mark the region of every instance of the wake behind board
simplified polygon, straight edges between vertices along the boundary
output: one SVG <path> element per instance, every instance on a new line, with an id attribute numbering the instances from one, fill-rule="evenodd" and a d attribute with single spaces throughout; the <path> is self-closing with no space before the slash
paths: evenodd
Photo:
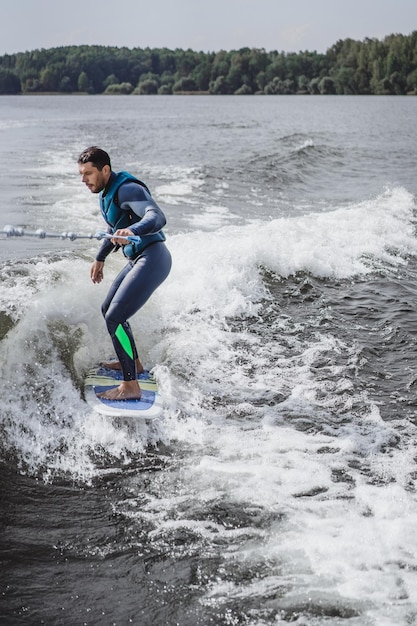
<path id="1" fill-rule="evenodd" d="M 122 375 L 120 371 L 100 367 L 91 370 L 88 374 L 85 380 L 85 400 L 94 410 L 101 414 L 113 417 L 127 417 L 142 420 L 154 419 L 162 414 L 163 409 L 162 401 L 158 391 L 158 386 L 156 381 L 149 372 L 145 371 L 137 376 L 142 392 L 140 400 L 108 400 L 98 397 L 98 393 L 114 387 L 117 387 L 122 379 Z"/>

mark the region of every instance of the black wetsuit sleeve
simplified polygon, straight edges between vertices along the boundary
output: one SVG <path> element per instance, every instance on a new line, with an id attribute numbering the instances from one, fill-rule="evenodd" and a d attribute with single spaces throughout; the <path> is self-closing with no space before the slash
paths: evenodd
<path id="1" fill-rule="evenodd" d="M 104 262 L 108 255 L 114 250 L 115 246 L 111 241 L 110 239 L 103 239 L 101 246 L 97 252 L 95 260 L 100 262 Z M 108 234 L 112 232 L 112 229 L 109 227 L 107 230 Z"/>

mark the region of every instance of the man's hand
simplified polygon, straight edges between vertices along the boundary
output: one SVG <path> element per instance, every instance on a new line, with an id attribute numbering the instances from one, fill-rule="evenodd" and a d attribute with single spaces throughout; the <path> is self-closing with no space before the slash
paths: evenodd
<path id="1" fill-rule="evenodd" d="M 103 279 L 103 275 L 104 262 L 98 261 L 94 261 L 94 262 L 91 267 L 90 274 L 91 279 L 93 283 L 100 283 Z"/>
<path id="2" fill-rule="evenodd" d="M 121 237 L 125 237 L 134 235 L 134 233 L 129 229 L 125 228 L 123 229 L 119 229 L 115 231 L 114 235 L 110 241 L 114 244 L 126 245 L 126 243 L 129 243 L 124 239 L 119 239 L 118 236 Z"/>

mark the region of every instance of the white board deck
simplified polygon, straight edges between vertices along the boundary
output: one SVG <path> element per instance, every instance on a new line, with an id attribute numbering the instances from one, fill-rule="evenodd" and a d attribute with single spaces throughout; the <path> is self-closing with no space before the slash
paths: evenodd
<path id="1" fill-rule="evenodd" d="M 98 393 L 119 385 L 122 379 L 122 375 L 120 371 L 108 369 L 100 366 L 89 372 L 85 380 L 85 400 L 94 410 L 101 414 L 114 417 L 127 417 L 142 420 L 154 419 L 160 416 L 163 410 L 162 401 L 158 391 L 158 386 L 156 381 L 149 372 L 145 371 L 137 376 L 138 381 L 142 391 L 141 400 L 108 400 L 98 397 Z"/>

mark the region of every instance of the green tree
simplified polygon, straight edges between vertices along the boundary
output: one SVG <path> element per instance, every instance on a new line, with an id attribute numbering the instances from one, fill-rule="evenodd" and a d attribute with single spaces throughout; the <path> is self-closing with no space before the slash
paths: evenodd
<path id="1" fill-rule="evenodd" d="M 417 94 L 417 69 L 414 70 L 414 71 L 407 75 L 407 88 L 409 93 L 412 93 Z"/>
<path id="2" fill-rule="evenodd" d="M 211 72 L 210 79 L 211 77 L 211 82 L 215 82 L 217 78 L 221 77 L 225 78 L 229 72 L 230 66 L 230 54 L 223 50 L 220 50 L 215 56 L 212 63 Z"/>
<path id="3" fill-rule="evenodd" d="M 58 91 L 62 76 L 62 73 L 64 68 L 63 64 L 52 64 L 46 66 L 40 73 L 40 80 L 43 90 L 47 92 L 54 92 Z"/>
<path id="4" fill-rule="evenodd" d="M 133 92 L 133 87 L 131 83 L 127 82 L 122 82 L 124 83 L 114 84 L 110 84 L 106 89 L 104 93 L 108 95 L 127 95 Z"/>
<path id="5" fill-rule="evenodd" d="M 282 80 L 286 77 L 287 73 L 286 58 L 284 53 L 277 54 L 273 56 L 272 60 L 266 69 L 266 78 L 269 84 L 274 78 Z"/>
<path id="6" fill-rule="evenodd" d="M 174 84 L 172 89 L 173 93 L 188 92 L 197 92 L 197 87 L 196 83 L 192 77 L 188 76 L 187 77 L 183 77 Z"/>
<path id="7" fill-rule="evenodd" d="M 253 93 L 253 92 L 250 86 L 246 84 L 243 84 L 239 89 L 235 91 L 235 95 L 249 95 Z"/>
<path id="8" fill-rule="evenodd" d="M 265 94 L 270 95 L 288 95 L 296 93 L 296 84 L 294 80 L 288 79 L 282 80 L 276 77 L 266 85 L 265 90 Z"/>
<path id="9" fill-rule="evenodd" d="M 89 78 L 87 73 L 83 71 L 79 75 L 77 83 L 78 91 L 83 92 L 85 92 L 89 93 L 91 86 Z"/>
<path id="10" fill-rule="evenodd" d="M 175 52 L 165 48 L 160 51 L 159 58 L 160 56 L 160 73 L 163 75 L 166 71 L 170 74 L 174 74 L 178 68 L 176 64 L 177 58 Z"/>
<path id="11" fill-rule="evenodd" d="M 222 76 L 218 76 L 215 80 L 211 81 L 209 85 L 209 89 L 210 93 L 216 95 L 227 94 L 229 90 L 225 76 L 221 75 Z"/>
<path id="12" fill-rule="evenodd" d="M 407 81 L 405 77 L 399 71 L 395 71 L 389 78 L 391 84 L 393 89 L 393 92 L 397 95 L 405 95 L 407 91 Z"/>
<path id="13" fill-rule="evenodd" d="M 325 95 L 332 95 L 336 93 L 336 89 L 335 87 L 334 80 L 329 76 L 325 76 L 320 80 L 319 84 L 319 88 L 320 94 Z"/>
<path id="14" fill-rule="evenodd" d="M 341 67 L 336 70 L 332 77 L 334 82 L 335 91 L 337 94 L 350 95 L 357 93 L 357 87 L 355 79 L 355 70 L 351 67 Z"/>
<path id="15" fill-rule="evenodd" d="M 392 50 L 390 50 L 387 56 L 386 63 L 386 75 L 390 75 L 394 73 L 395 72 L 401 72 L 402 66 L 401 60 L 397 54 Z"/>
<path id="16" fill-rule="evenodd" d="M 355 73 L 354 81 L 356 85 L 356 89 L 357 89 L 356 93 L 361 94 L 369 94 L 371 90 L 370 85 L 371 74 L 365 66 L 359 66 Z"/>
<path id="17" fill-rule="evenodd" d="M 270 95 L 276 95 L 281 93 L 281 84 L 282 82 L 280 78 L 276 77 L 273 78 L 273 79 L 266 84 L 264 90 L 265 94 Z"/>
<path id="18" fill-rule="evenodd" d="M 42 91 L 42 87 L 41 83 L 38 79 L 34 78 L 28 78 L 23 81 L 22 91 L 26 93 L 33 93 Z"/>
<path id="19" fill-rule="evenodd" d="M 309 80 L 307 76 L 303 74 L 298 77 L 297 82 L 297 89 L 298 93 L 303 94 L 308 94 L 309 92 Z"/>
<path id="20" fill-rule="evenodd" d="M 197 66 L 193 70 L 191 73 L 191 77 L 195 82 L 198 90 L 206 92 L 209 88 L 211 69 L 210 56 L 203 58 Z"/>
<path id="21" fill-rule="evenodd" d="M 134 94 L 145 95 L 150 95 L 157 94 L 159 85 L 157 81 L 152 79 L 146 78 L 145 80 L 141 80 L 136 87 L 133 92 Z"/>
<path id="22" fill-rule="evenodd" d="M 0 95 L 9 94 L 17 94 L 21 92 L 21 84 L 20 80 L 16 74 L 11 71 L 7 69 L 0 68 Z"/>
<path id="23" fill-rule="evenodd" d="M 245 85 L 249 86 L 251 90 L 256 87 L 256 73 L 255 60 L 256 58 L 253 53 L 249 48 L 243 48 L 231 54 L 229 69 L 226 79 L 231 93 L 235 93 L 241 86 Z"/>
<path id="24" fill-rule="evenodd" d="M 268 65 L 268 55 L 264 49 L 253 48 L 249 51 L 248 58 L 248 73 L 252 80 L 259 75 L 260 72 L 265 72 Z"/>
<path id="25" fill-rule="evenodd" d="M 158 89 L 157 93 L 160 95 L 172 95 L 172 86 L 167 84 L 162 84 Z"/>
<path id="26" fill-rule="evenodd" d="M 190 75 L 193 70 L 199 63 L 199 57 L 197 53 L 189 49 L 185 50 L 177 51 L 176 70 L 179 77 L 186 77 Z"/>
<path id="27" fill-rule="evenodd" d="M 111 85 L 119 84 L 121 82 L 120 81 L 117 75 L 113 73 L 109 75 L 108 75 L 103 82 L 103 87 L 106 88 L 110 86 Z"/>
<path id="28" fill-rule="evenodd" d="M 379 94 L 383 93 L 383 88 L 382 83 L 384 76 L 384 71 L 382 67 L 383 63 L 383 59 L 377 58 L 372 61 L 372 72 L 370 82 L 370 86 L 372 94 Z"/>
<path id="29" fill-rule="evenodd" d="M 350 38 L 339 40 L 323 54 L 306 51 L 290 53 L 253 48 L 205 53 L 191 50 L 159 48 L 134 49 L 100 46 L 71 46 L 37 50 L 0 57 L 0 70 L 10 72 L 19 79 L 22 92 L 61 91 L 65 92 L 76 91 L 95 93 L 128 91 L 128 84 L 137 86 L 133 93 L 172 93 L 173 87 L 181 92 L 188 80 L 194 82 L 192 91 L 208 92 L 213 94 L 248 93 L 286 94 L 290 93 L 391 94 L 416 93 L 417 47 L 417 30 L 408 35 L 392 34 L 381 40 L 365 38 L 362 42 Z M 3 90 L 7 81 L 3 75 Z"/>
<path id="30" fill-rule="evenodd" d="M 164 71 L 160 77 L 160 82 L 159 80 L 161 87 L 165 86 L 169 87 L 171 94 L 172 92 L 172 88 L 175 82 L 175 78 L 173 74 L 169 71 L 167 70 L 165 71 Z"/>
<path id="31" fill-rule="evenodd" d="M 319 86 L 320 80 L 319 78 L 314 78 L 309 82 L 309 86 L 308 86 L 310 95 L 311 94 L 316 95 L 320 94 L 320 90 Z"/>
<path id="32" fill-rule="evenodd" d="M 257 75 L 255 80 L 257 88 L 259 89 L 259 91 L 263 92 L 267 83 L 266 72 L 264 71 L 260 71 Z"/>
<path id="33" fill-rule="evenodd" d="M 73 91 L 70 77 L 64 75 L 60 81 L 58 89 L 59 92 L 70 93 Z"/>

